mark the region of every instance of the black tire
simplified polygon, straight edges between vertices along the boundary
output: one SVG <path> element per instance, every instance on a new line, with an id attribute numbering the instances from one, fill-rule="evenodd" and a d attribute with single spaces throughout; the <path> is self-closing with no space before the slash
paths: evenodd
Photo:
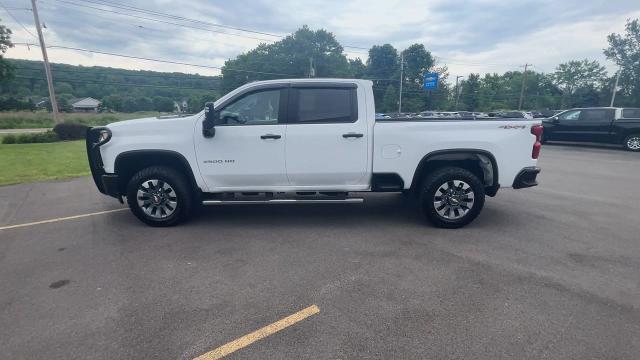
<path id="1" fill-rule="evenodd" d="M 640 150 L 640 134 L 633 134 L 626 137 L 623 142 L 623 146 L 624 146 L 626 150 L 630 151 L 639 152 Z"/>
<path id="2" fill-rule="evenodd" d="M 147 224 L 152 226 L 161 227 L 173 226 L 189 218 L 192 212 L 194 205 L 194 196 L 188 181 L 185 176 L 173 168 L 160 166 L 153 166 L 144 169 L 135 174 L 130 180 L 127 186 L 126 192 L 128 205 L 133 213 L 138 219 Z M 155 190 L 154 194 L 157 193 L 161 199 L 157 206 L 148 201 L 151 205 L 144 206 L 140 204 L 138 200 L 144 202 L 144 199 L 152 199 L 147 194 L 153 192 L 144 190 L 149 189 Z M 139 198 L 140 191 L 144 192 L 143 196 Z M 153 180 L 157 180 L 154 186 Z"/>
<path id="3" fill-rule="evenodd" d="M 484 186 L 479 178 L 471 172 L 462 168 L 454 167 L 445 167 L 436 170 L 426 176 L 422 183 L 419 194 L 420 207 L 426 217 L 433 225 L 443 228 L 460 228 L 472 222 L 479 214 L 484 206 L 485 196 Z M 447 191 L 441 192 L 444 186 L 452 189 L 451 194 Z M 439 212 L 444 212 L 452 217 L 448 217 Z M 440 195 L 444 194 L 446 196 L 436 196 L 436 191 Z M 440 199 L 437 206 L 435 201 Z"/>

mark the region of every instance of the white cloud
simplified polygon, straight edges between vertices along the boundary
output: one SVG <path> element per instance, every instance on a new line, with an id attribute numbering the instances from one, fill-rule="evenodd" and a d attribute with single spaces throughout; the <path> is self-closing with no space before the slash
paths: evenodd
<path id="1" fill-rule="evenodd" d="M 602 50 L 608 46 L 606 36 L 612 32 L 623 33 L 626 18 L 640 17 L 640 10 L 629 14 L 614 16 L 598 16 L 582 21 L 551 26 L 506 42 L 499 43 L 490 49 L 481 52 L 467 53 L 462 49 L 439 53 L 441 57 L 447 57 L 440 62 L 445 63 L 449 60 L 449 68 L 451 73 L 464 75 L 473 72 L 503 72 L 511 70 L 522 70 L 517 67 L 526 63 L 534 64 L 533 70 L 543 72 L 553 72 L 558 64 L 566 61 L 585 58 L 599 61 L 608 68 L 609 72 L 616 72 L 615 64 L 608 61 L 603 54 Z"/>

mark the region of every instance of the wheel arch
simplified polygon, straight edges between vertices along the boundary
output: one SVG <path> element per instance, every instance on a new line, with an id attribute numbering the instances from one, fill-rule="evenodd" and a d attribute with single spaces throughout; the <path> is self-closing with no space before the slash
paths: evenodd
<path id="1" fill-rule="evenodd" d="M 126 187 L 129 181 L 134 174 L 143 169 L 152 166 L 166 166 L 174 168 L 185 174 L 193 190 L 200 192 L 201 190 L 198 185 L 192 168 L 187 159 L 181 154 L 175 151 L 156 149 L 146 149 L 144 150 L 134 150 L 123 152 L 116 157 L 114 164 L 114 170 L 118 177 L 118 188 L 121 193 L 126 193 Z"/>
<path id="2" fill-rule="evenodd" d="M 485 191 L 488 196 L 495 196 L 499 187 L 499 171 L 496 159 L 493 154 L 488 151 L 479 149 L 446 149 L 431 152 L 425 155 L 418 164 L 412 178 L 411 189 L 415 190 L 427 174 L 437 169 L 447 166 L 457 166 L 468 170 L 478 176 L 485 186 Z"/>

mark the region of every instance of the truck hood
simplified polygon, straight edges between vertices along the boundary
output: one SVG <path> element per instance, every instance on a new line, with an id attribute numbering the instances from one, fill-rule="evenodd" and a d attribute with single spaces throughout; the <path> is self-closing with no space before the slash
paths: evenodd
<path id="1" fill-rule="evenodd" d="M 150 132 L 162 131 L 182 125 L 186 127 L 190 126 L 201 114 L 197 114 L 189 115 L 185 115 L 150 117 L 135 119 L 120 121 L 108 124 L 107 127 L 114 132 L 144 130 Z"/>

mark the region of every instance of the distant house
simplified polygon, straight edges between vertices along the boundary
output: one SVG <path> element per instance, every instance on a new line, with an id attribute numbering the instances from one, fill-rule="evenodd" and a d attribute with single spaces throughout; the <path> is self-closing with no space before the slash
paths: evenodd
<path id="1" fill-rule="evenodd" d="M 49 102 L 49 98 L 47 97 L 42 97 L 42 98 L 34 100 L 36 108 L 41 109 L 41 108 L 45 108 Z"/>
<path id="2" fill-rule="evenodd" d="M 188 110 L 188 100 L 186 99 L 182 99 L 180 102 L 176 101 L 174 101 L 174 112 L 181 113 L 186 113 Z"/>
<path id="3" fill-rule="evenodd" d="M 74 99 L 70 102 L 74 112 L 98 112 L 98 108 L 100 104 L 100 101 L 90 97 L 86 97 L 88 98 Z"/>

